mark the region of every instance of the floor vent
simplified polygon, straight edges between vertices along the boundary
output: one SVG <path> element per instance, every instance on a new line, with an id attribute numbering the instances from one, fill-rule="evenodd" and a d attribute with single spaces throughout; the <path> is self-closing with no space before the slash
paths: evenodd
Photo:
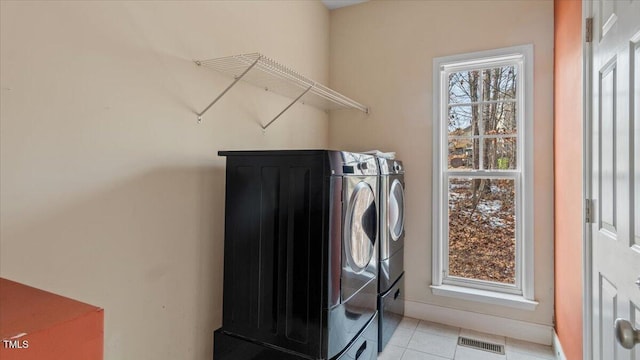
<path id="1" fill-rule="evenodd" d="M 490 343 L 483 341 L 468 338 L 464 337 L 458 337 L 458 345 L 472 348 L 493 353 L 504 355 L 505 353 L 504 346 L 502 345 Z"/>

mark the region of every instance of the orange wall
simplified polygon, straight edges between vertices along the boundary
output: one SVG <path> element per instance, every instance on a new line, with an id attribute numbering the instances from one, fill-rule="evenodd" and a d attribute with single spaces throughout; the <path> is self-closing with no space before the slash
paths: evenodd
<path id="1" fill-rule="evenodd" d="M 555 24 L 554 39 L 555 43 L 554 98 L 554 111 L 555 215 L 555 303 L 556 331 L 568 360 L 582 360 L 582 215 L 582 45 L 582 9 L 580 0 L 556 0 L 554 5 L 555 9 Z"/>

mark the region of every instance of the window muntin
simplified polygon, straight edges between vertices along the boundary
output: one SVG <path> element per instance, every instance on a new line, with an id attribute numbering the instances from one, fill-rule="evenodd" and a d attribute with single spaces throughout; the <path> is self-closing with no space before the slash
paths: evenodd
<path id="1" fill-rule="evenodd" d="M 525 229 L 531 231 L 531 224 L 525 224 L 525 219 L 532 219 L 528 211 L 525 215 L 523 189 L 530 189 L 530 166 L 523 161 L 531 158 L 523 152 L 530 147 L 530 139 L 525 143 L 524 128 L 532 129 L 525 119 L 531 112 L 525 112 L 532 102 L 530 86 L 532 75 L 524 73 L 525 69 L 530 72 L 532 59 L 532 49 L 529 45 L 507 49 L 435 59 L 434 64 L 435 75 L 434 90 L 438 95 L 435 103 L 435 138 L 434 199 L 434 255 L 434 286 L 453 285 L 533 297 L 532 246 L 524 241 L 531 241 L 531 236 L 525 237 Z M 476 236 L 473 244 L 464 241 L 466 236 Z"/>

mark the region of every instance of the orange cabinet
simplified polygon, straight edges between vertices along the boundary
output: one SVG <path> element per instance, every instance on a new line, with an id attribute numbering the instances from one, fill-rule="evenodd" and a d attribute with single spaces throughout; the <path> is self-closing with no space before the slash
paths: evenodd
<path id="1" fill-rule="evenodd" d="M 5 279 L 0 278 L 0 353 L 0 360 L 103 360 L 103 309 Z"/>

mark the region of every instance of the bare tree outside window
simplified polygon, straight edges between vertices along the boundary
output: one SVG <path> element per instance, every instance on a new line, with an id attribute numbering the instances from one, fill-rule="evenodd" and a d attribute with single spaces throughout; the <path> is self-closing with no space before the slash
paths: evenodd
<path id="1" fill-rule="evenodd" d="M 448 106 L 448 163 L 449 275 L 515 285 L 516 273 L 516 231 L 515 210 L 516 188 L 514 179 L 508 176 L 501 177 L 499 172 L 518 169 L 517 84 L 517 66 L 510 65 L 498 67 L 449 73 Z M 469 176 L 469 172 L 478 171 L 478 176 Z M 465 175 L 456 176 L 456 171 L 462 171 Z"/>

